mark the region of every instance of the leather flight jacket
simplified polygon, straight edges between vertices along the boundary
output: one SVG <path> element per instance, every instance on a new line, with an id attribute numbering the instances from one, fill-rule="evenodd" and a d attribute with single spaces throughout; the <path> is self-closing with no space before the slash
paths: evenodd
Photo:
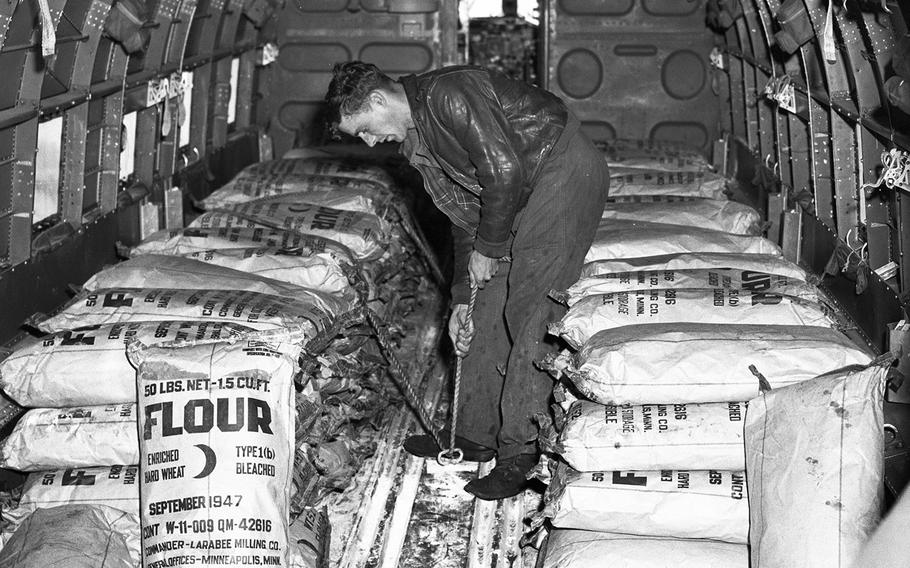
<path id="1" fill-rule="evenodd" d="M 455 66 L 401 78 L 419 138 L 439 168 L 430 167 L 426 160 L 411 163 L 421 172 L 428 191 L 442 211 L 457 225 L 475 237 L 474 249 L 486 256 L 497 258 L 508 254 L 512 225 L 518 211 L 527 203 L 538 172 L 565 129 L 569 113 L 563 101 L 549 92 L 479 67 Z M 468 192 L 464 195 L 452 197 L 452 192 Z"/>

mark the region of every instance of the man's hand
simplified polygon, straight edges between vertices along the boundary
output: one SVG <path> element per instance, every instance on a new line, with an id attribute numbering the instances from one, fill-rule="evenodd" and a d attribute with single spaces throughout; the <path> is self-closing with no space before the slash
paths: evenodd
<path id="1" fill-rule="evenodd" d="M 488 257 L 476 251 L 471 252 L 469 260 L 468 269 L 472 284 L 476 284 L 479 288 L 484 288 L 486 282 L 493 278 L 499 267 L 499 259 Z"/>
<path id="2" fill-rule="evenodd" d="M 467 317 L 468 304 L 455 304 L 453 308 L 448 325 L 448 332 L 457 356 L 462 357 L 466 356 L 475 332 L 473 321 Z"/>

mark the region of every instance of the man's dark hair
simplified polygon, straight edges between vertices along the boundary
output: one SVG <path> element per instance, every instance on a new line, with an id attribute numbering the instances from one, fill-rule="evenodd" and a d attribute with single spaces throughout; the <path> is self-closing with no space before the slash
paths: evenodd
<path id="1" fill-rule="evenodd" d="M 328 107 L 328 117 L 332 125 L 336 126 L 344 115 L 350 115 L 362 110 L 368 105 L 367 97 L 371 91 L 382 88 L 389 89 L 396 83 L 375 65 L 359 61 L 336 63 L 333 68 L 333 77 L 328 88 L 325 99 Z"/>

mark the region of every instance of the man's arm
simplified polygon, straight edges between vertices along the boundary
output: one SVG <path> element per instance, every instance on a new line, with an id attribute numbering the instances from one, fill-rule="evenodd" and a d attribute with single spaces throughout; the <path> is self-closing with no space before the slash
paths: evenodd
<path id="1" fill-rule="evenodd" d="M 489 81 L 481 80 L 482 74 L 458 76 L 446 82 L 439 91 L 444 94 L 439 102 L 440 110 L 448 119 L 444 123 L 467 153 L 475 169 L 478 182 L 482 188 L 480 219 L 473 247 L 478 253 L 490 258 L 499 258 L 507 255 L 511 228 L 517 211 L 525 181 L 525 174 L 507 118 Z"/>

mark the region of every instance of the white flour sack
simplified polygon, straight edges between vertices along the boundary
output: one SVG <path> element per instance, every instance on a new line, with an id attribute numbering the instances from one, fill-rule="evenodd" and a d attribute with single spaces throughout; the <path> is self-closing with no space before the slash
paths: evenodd
<path id="1" fill-rule="evenodd" d="M 624 139 L 619 139 L 611 141 L 594 140 L 595 145 L 604 152 L 607 162 L 611 167 L 640 168 L 655 170 L 682 171 L 706 171 L 710 166 L 704 156 L 687 146 L 670 142 Z"/>
<path id="2" fill-rule="evenodd" d="M 292 177 L 298 175 L 315 175 L 369 180 L 380 184 L 387 188 L 392 188 L 395 184 L 394 180 L 386 170 L 379 166 L 366 163 L 356 159 L 340 157 L 311 157 L 307 158 L 292 158 L 278 159 L 260 162 L 246 167 L 234 177 L 235 181 L 272 176 Z"/>
<path id="3" fill-rule="evenodd" d="M 587 278 L 605 274 L 648 271 L 717 269 L 721 267 L 726 269 L 756 272 L 785 276 L 792 281 L 809 282 L 809 275 L 804 270 L 794 263 L 776 254 L 732 253 L 676 253 L 655 256 L 617 259 L 601 259 L 585 263 L 580 272 L 580 278 Z"/>
<path id="4" fill-rule="evenodd" d="M 30 472 L 35 471 L 138 463 L 139 458 L 136 425 L 136 403 L 69 408 L 31 409 L 20 418 L 9 437 L 0 445 L 0 467 Z"/>
<path id="5" fill-rule="evenodd" d="M 746 545 L 700 539 L 683 539 L 644 537 L 633 535 L 564 529 L 554 529 L 549 534 L 546 547 L 546 554 L 542 568 L 749 568 L 748 549 Z"/>
<path id="6" fill-rule="evenodd" d="M 130 256 L 149 254 L 183 255 L 216 249 L 257 248 L 262 247 L 272 250 L 287 251 L 287 254 L 307 257 L 318 254 L 329 254 L 340 262 L 352 264 L 353 256 L 349 249 L 338 243 L 322 237 L 281 230 L 256 227 L 255 228 L 236 227 L 209 229 L 192 228 L 160 231 L 153 234 L 130 251 Z"/>
<path id="7" fill-rule="evenodd" d="M 202 201 L 203 208 L 207 209 L 231 206 L 264 197 L 291 194 L 299 201 L 345 210 L 379 214 L 383 214 L 390 203 L 390 195 L 388 189 L 379 182 L 364 179 L 310 174 L 292 175 L 271 174 L 258 177 L 239 176 L 211 194 Z"/>
<path id="8" fill-rule="evenodd" d="M 607 203 L 602 215 L 602 219 L 637 221 L 699 227 L 719 231 L 740 234 L 761 235 L 761 218 L 759 213 L 751 207 L 730 200 L 693 199 L 674 201 L 657 201 L 649 203 L 627 202 Z"/>
<path id="9" fill-rule="evenodd" d="M 869 364 L 870 355 L 836 330 L 824 327 L 800 326 L 722 325 L 686 323 L 629 326 L 596 332 L 575 355 L 564 353 L 557 358 L 556 367 L 562 369 L 585 397 L 604 404 L 641 404 L 656 400 L 672 403 L 748 400 L 759 394 L 758 378 L 748 369 L 751 364 L 776 388 L 807 380 L 819 374 L 853 364 Z"/>
<path id="10" fill-rule="evenodd" d="M 684 253 L 727 253 L 781 255 L 781 249 L 768 239 L 758 236 L 740 235 L 696 227 L 685 227 L 677 225 L 631 221 L 601 220 L 593 242 L 585 257 L 585 263 L 601 260 L 642 257 Z"/>
<path id="11" fill-rule="evenodd" d="M 284 249 L 264 247 L 256 248 L 212 249 L 181 255 L 187 258 L 293 284 L 326 293 L 350 296 L 353 292 L 337 260 L 329 253 L 320 253 L 309 255 L 303 255 L 301 249 Z"/>
<path id="12" fill-rule="evenodd" d="M 713 269 L 696 269 L 641 271 L 613 273 L 607 273 L 581 278 L 564 293 L 551 294 L 554 298 L 571 306 L 585 297 L 600 294 L 646 290 L 699 288 L 730 288 L 787 295 L 818 302 L 817 288 L 798 281 L 793 281 L 787 276 L 750 271 L 721 268 Z"/>
<path id="13" fill-rule="evenodd" d="M 348 248 L 360 260 L 371 260 L 381 256 L 389 239 L 390 225 L 376 215 L 338 209 L 298 202 L 291 195 L 264 198 L 237 205 L 227 210 L 212 211 L 199 216 L 189 226 L 194 228 L 211 229 L 239 227 L 253 228 L 260 227 L 289 230 L 333 240 Z"/>
<path id="14" fill-rule="evenodd" d="M 301 340 L 313 337 L 317 332 L 326 328 L 332 319 L 338 316 L 337 306 L 324 303 L 325 295 L 305 295 L 297 299 L 286 298 L 253 292 L 230 290 L 180 290 L 155 288 L 147 289 L 122 288 L 85 291 L 75 297 L 60 313 L 39 323 L 40 329 L 49 333 L 85 326 L 144 321 L 223 321 L 241 324 L 259 330 L 283 330 L 296 335 Z"/>
<path id="15" fill-rule="evenodd" d="M 29 474 L 23 487 L 18 509 L 30 511 L 70 504 L 104 505 L 139 516 L 139 465 L 113 465 L 105 467 L 73 468 L 49 471 L 42 471 Z"/>
<path id="16" fill-rule="evenodd" d="M 136 401 L 135 371 L 126 357 L 125 344 L 134 338 L 147 344 L 173 341 L 227 339 L 254 332 L 252 328 L 237 324 L 218 322 L 163 322 L 135 322 L 88 326 L 60 332 L 39 338 L 29 337 L 18 344 L 12 354 L 0 363 L 0 385 L 5 393 L 21 406 L 46 408 L 124 403 Z"/>
<path id="17" fill-rule="evenodd" d="M 694 471 L 636 471 L 576 472 L 564 464 L 559 464 L 545 495 L 544 515 L 550 517 L 553 525 L 558 528 L 677 538 L 701 538 L 746 544 L 749 530 L 749 509 L 744 472 L 704 470 Z"/>
<path id="18" fill-rule="evenodd" d="M 134 568 L 139 565 L 139 523 L 138 518 L 125 512 L 101 505 L 73 504 L 35 511 L 24 518 L 15 520 L 16 525 L 15 532 L 10 536 L 0 552 L 0 566 L 8 568 Z"/>
<path id="19" fill-rule="evenodd" d="M 611 199 L 623 200 L 624 198 L 640 196 L 683 196 L 704 198 L 720 200 L 725 199 L 726 181 L 723 176 L 707 171 L 671 171 L 649 170 L 624 170 L 614 175 L 611 171 L 611 177 L 609 195 Z"/>
<path id="20" fill-rule="evenodd" d="M 577 471 L 588 471 L 694 469 L 741 470 L 745 467 L 743 439 L 744 403 L 737 402 L 694 404 L 603 405 L 580 400 L 573 403 L 567 415 L 567 421 L 558 439 L 557 452 Z"/>
<path id="21" fill-rule="evenodd" d="M 634 324 L 693 323 L 820 326 L 830 327 L 833 323 L 820 304 L 793 297 L 768 292 L 715 288 L 713 289 L 643 290 L 585 297 L 570 308 L 561 321 L 550 325 L 550 333 L 563 337 L 573 348 L 579 349 L 595 332 Z"/>
<path id="22" fill-rule="evenodd" d="M 130 346 L 130 358 L 137 366 L 140 401 L 139 433 L 141 448 L 142 549 L 143 567 L 247 565 L 288 566 L 289 497 L 293 458 L 294 424 L 293 384 L 298 350 L 288 345 L 249 341 L 180 348 Z"/>
<path id="23" fill-rule="evenodd" d="M 745 435 L 749 480 L 749 499 L 752 507 L 750 536 L 752 568 L 795 566 L 803 568 L 846 568 L 851 566 L 879 519 L 883 476 L 883 391 L 888 369 L 883 366 L 845 368 L 801 383 L 765 393 L 750 401 L 746 418 Z"/>
<path id="24" fill-rule="evenodd" d="M 92 291 L 117 288 L 153 288 L 195 290 L 209 290 L 214 289 L 252 292 L 301 300 L 323 307 L 328 313 L 337 314 L 344 313 L 354 308 L 356 299 L 351 289 L 345 297 L 303 287 L 240 270 L 181 256 L 159 255 L 148 254 L 133 258 L 107 268 L 92 276 L 83 286 L 84 290 Z"/>

